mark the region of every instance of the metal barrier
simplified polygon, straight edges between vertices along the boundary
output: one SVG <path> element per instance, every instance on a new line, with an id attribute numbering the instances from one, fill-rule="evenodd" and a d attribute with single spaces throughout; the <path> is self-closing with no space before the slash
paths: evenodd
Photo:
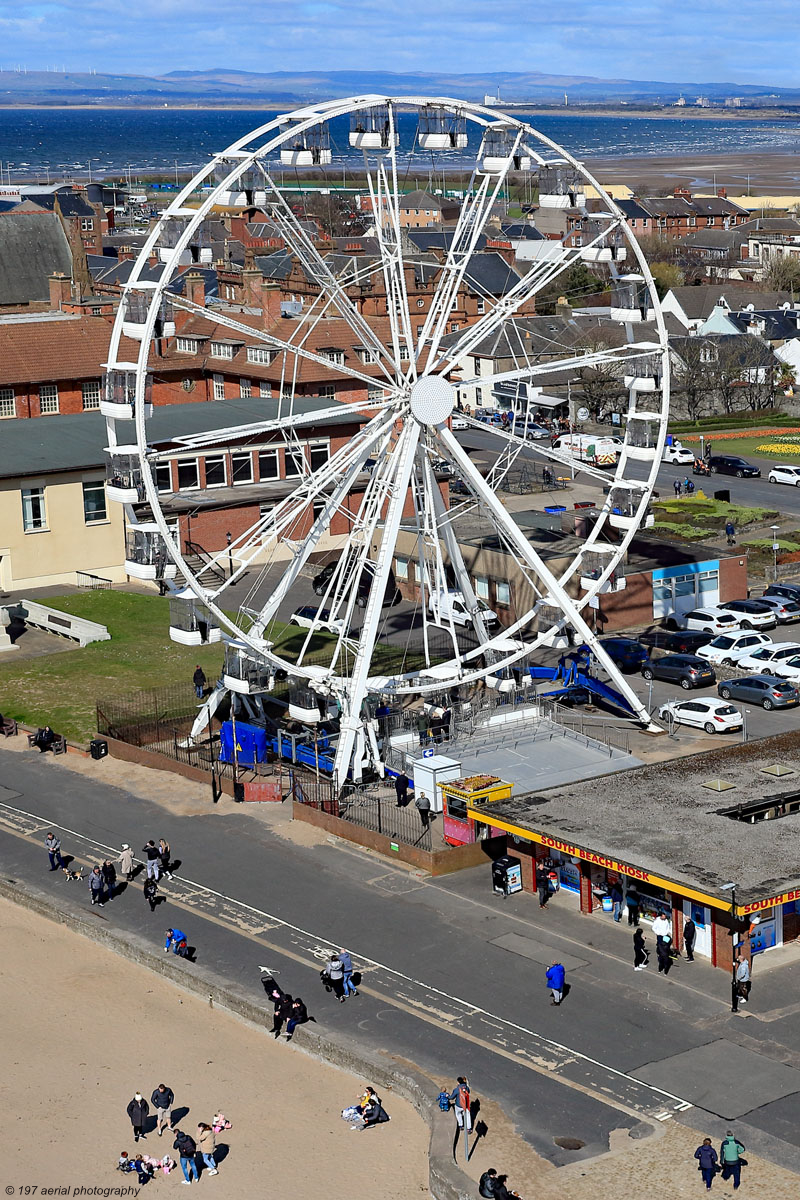
<path id="1" fill-rule="evenodd" d="M 83 588 L 94 590 L 109 590 L 112 586 L 112 581 L 88 572 L 77 571 L 76 576 L 77 586 Z"/>

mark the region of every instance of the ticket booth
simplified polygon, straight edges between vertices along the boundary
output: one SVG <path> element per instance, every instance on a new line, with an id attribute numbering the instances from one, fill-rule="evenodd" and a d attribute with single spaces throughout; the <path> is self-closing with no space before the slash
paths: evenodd
<path id="1" fill-rule="evenodd" d="M 475 775 L 441 784 L 443 807 L 443 835 L 445 841 L 452 845 L 470 844 L 493 836 L 490 811 L 483 813 L 484 808 L 490 809 L 492 802 L 510 799 L 514 784 L 490 775 Z M 481 810 L 479 816 L 474 810 Z"/>

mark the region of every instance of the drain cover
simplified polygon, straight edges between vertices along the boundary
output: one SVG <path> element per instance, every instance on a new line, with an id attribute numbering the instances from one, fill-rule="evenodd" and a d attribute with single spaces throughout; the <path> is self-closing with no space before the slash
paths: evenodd
<path id="1" fill-rule="evenodd" d="M 585 1142 L 577 1138 L 565 1137 L 556 1137 L 554 1140 L 555 1144 L 566 1150 L 576 1151 L 581 1149 L 585 1146 Z"/>

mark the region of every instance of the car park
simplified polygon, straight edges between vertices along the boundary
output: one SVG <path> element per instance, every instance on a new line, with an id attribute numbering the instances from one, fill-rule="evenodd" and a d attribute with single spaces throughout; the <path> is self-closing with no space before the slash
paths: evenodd
<path id="1" fill-rule="evenodd" d="M 315 629 L 338 634 L 344 630 L 344 620 L 340 618 L 331 620 L 329 608 L 321 609 L 312 605 L 307 605 L 296 609 L 290 617 L 289 624 L 295 626 L 307 629 Z"/>
<path id="2" fill-rule="evenodd" d="M 679 444 L 671 446 L 665 446 L 663 457 L 663 462 L 668 464 L 692 466 L 695 461 L 695 456 L 693 452 Z"/>
<path id="3" fill-rule="evenodd" d="M 719 610 L 732 612 L 737 619 L 741 629 L 763 629 L 774 628 L 777 624 L 777 619 L 773 611 L 759 600 L 742 599 L 725 602 L 718 605 Z"/>
<path id="4" fill-rule="evenodd" d="M 720 697 L 727 700 L 731 698 L 759 705 L 768 712 L 778 708 L 796 707 L 800 701 L 800 692 L 795 685 L 785 680 L 769 674 L 757 674 L 720 682 L 717 689 Z"/>
<path id="5" fill-rule="evenodd" d="M 676 655 L 667 655 L 657 659 L 649 659 L 641 666 L 641 674 L 647 680 L 654 679 L 677 683 L 686 690 L 709 686 L 716 682 L 716 675 L 710 664 L 695 655 L 678 654 Z"/>
<path id="6" fill-rule="evenodd" d="M 788 624 L 800 621 L 800 603 L 780 596 L 765 595 L 761 598 L 761 602 L 768 605 L 774 613 L 779 624 Z"/>
<path id="7" fill-rule="evenodd" d="M 762 598 L 766 599 L 771 596 L 782 597 L 800 603 L 800 585 L 788 583 L 771 583 L 765 590 Z"/>
<path id="8" fill-rule="evenodd" d="M 759 467 L 738 456 L 728 455 L 712 455 L 708 460 L 708 465 L 712 474 L 723 474 L 735 476 L 739 478 L 748 477 L 761 477 L 761 471 Z"/>
<path id="9" fill-rule="evenodd" d="M 791 486 L 800 486 L 800 466 L 796 466 L 785 464 L 776 464 L 768 471 L 768 481 L 773 484 L 785 484 Z"/>
<path id="10" fill-rule="evenodd" d="M 783 661 L 800 655 L 800 645 L 795 642 L 779 642 L 763 646 L 739 659 L 737 666 L 744 671 L 759 673 L 771 672 Z"/>
<path id="11" fill-rule="evenodd" d="M 724 611 L 715 606 L 692 610 L 685 613 L 672 613 L 666 620 L 667 627 L 674 630 L 681 628 L 688 630 L 697 630 L 711 633 L 715 635 L 739 628 L 739 622 L 734 614 Z"/>
<path id="12" fill-rule="evenodd" d="M 635 639 L 624 637 L 606 637 L 599 640 L 599 644 L 615 664 L 624 672 L 638 671 L 648 656 L 647 648 Z"/>
<path id="13" fill-rule="evenodd" d="M 719 635 L 711 641 L 697 650 L 697 656 L 713 664 L 735 665 L 739 659 L 764 645 L 772 644 L 772 640 L 768 635 L 757 631 L 749 631 L 733 632 Z"/>
<path id="14" fill-rule="evenodd" d="M 707 698 L 679 701 L 670 701 L 661 705 L 658 710 L 659 718 L 679 724 L 701 728 L 708 734 L 741 731 L 743 724 L 742 713 L 732 705 L 721 699 Z"/>

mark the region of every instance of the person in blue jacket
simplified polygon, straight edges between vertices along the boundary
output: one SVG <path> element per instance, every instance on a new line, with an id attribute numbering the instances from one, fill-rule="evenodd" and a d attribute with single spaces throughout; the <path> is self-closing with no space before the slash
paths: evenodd
<path id="1" fill-rule="evenodd" d="M 565 968 L 555 960 L 547 970 L 546 975 L 546 986 L 552 991 L 552 997 L 551 1004 L 558 1006 L 561 1003 L 563 996 L 565 980 Z"/>
<path id="2" fill-rule="evenodd" d="M 175 955 L 186 956 L 187 946 L 187 935 L 178 929 L 168 928 L 166 934 L 164 952 L 168 952 L 171 946 Z"/>
<path id="3" fill-rule="evenodd" d="M 711 1189 L 713 1180 L 716 1173 L 716 1168 L 718 1157 L 716 1150 L 712 1146 L 711 1138 L 706 1137 L 699 1147 L 695 1150 L 694 1156 L 698 1161 L 703 1180 L 705 1183 L 707 1190 Z"/>

